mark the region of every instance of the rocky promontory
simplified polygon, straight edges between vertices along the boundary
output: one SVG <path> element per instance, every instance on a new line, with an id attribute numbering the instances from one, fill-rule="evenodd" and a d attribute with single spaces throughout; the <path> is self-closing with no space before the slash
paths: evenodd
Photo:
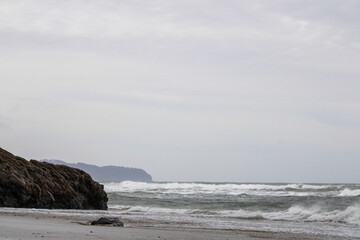
<path id="1" fill-rule="evenodd" d="M 95 180 L 101 182 L 114 182 L 127 181 L 148 182 L 152 182 L 152 176 L 142 169 L 135 168 L 131 168 L 119 166 L 107 166 L 99 167 L 99 166 L 82 163 L 69 163 L 59 160 L 49 160 L 45 159 L 40 161 L 51 163 L 58 165 L 64 165 L 75 168 L 80 169 L 88 173 Z"/>
<path id="2" fill-rule="evenodd" d="M 108 199 L 102 185 L 94 181 L 89 174 L 81 170 L 62 165 L 56 165 L 44 162 L 33 160 L 28 161 L 20 157 L 14 155 L 0 148 L 0 207 L 44 208 L 53 209 L 107 209 L 107 203 Z"/>

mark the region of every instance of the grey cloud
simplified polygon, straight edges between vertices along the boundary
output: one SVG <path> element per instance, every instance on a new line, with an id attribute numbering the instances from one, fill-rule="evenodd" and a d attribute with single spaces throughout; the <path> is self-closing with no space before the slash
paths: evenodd
<path id="1" fill-rule="evenodd" d="M 249 1 L 111 1 L 51 1 L 33 0 L 25 2 L 5 0 L 0 3 L 0 64 L 1 72 L 0 107 L 2 115 L 12 117 L 11 126 L 18 131 L 1 135 L 0 140 L 28 158 L 61 158 L 67 161 L 84 161 L 97 164 L 120 164 L 144 168 L 153 173 L 155 180 L 298 181 L 326 181 L 332 170 L 321 171 L 321 166 L 326 163 L 332 166 L 342 164 L 342 174 L 327 181 L 360 181 L 351 171 L 359 152 L 360 99 L 358 95 L 360 70 L 358 66 L 360 53 L 359 4 L 354 1 Z M 291 166 L 302 167 L 303 162 L 309 164 L 301 171 L 293 172 Z M 245 166 L 248 174 L 239 177 L 238 170 Z M 272 170 L 259 172 L 257 167 L 262 164 Z M 0 121 L 0 129 L 6 129 L 7 121 Z M 224 165 L 224 173 L 218 172 L 219 164 Z M 202 171 L 205 162 L 209 167 L 209 172 Z M 193 170 L 186 167 L 190 163 L 194 165 Z M 341 156 L 347 161 L 341 164 Z M 282 168 L 270 168 L 276 164 Z M 104 151 L 109 156 L 102 158 Z"/>

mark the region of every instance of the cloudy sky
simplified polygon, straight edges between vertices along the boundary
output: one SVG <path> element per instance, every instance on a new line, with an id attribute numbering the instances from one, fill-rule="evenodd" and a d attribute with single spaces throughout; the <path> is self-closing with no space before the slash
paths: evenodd
<path id="1" fill-rule="evenodd" d="M 59 159 L 69 162 L 83 162 L 100 165 L 118 165 L 142 168 L 149 172 L 155 180 L 270 182 L 360 182 L 360 2 L 356 0 L 296 0 L 292 1 L 272 0 L 205 0 L 63 0 L 0 0 L 0 147 L 29 159 Z"/>

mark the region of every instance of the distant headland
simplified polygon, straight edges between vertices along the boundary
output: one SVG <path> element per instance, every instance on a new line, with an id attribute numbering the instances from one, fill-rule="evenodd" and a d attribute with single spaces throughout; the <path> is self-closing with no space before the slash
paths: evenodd
<path id="1" fill-rule="evenodd" d="M 46 162 L 58 165 L 64 165 L 79 169 L 84 171 L 88 173 L 95 181 L 104 182 L 110 182 L 129 181 L 148 182 L 152 182 L 152 176 L 145 171 L 141 169 L 136 168 L 132 168 L 117 166 L 107 166 L 99 167 L 99 166 L 82 163 L 68 163 L 64 161 L 59 160 L 55 160 L 43 159 L 42 162 Z"/>

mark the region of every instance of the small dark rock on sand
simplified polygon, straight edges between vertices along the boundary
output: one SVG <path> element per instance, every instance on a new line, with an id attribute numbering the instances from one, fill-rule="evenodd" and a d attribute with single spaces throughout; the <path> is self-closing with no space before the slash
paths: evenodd
<path id="1" fill-rule="evenodd" d="M 118 218 L 108 217 L 102 217 L 97 220 L 91 222 L 91 225 L 106 225 L 115 226 L 124 227 L 124 225 Z"/>

